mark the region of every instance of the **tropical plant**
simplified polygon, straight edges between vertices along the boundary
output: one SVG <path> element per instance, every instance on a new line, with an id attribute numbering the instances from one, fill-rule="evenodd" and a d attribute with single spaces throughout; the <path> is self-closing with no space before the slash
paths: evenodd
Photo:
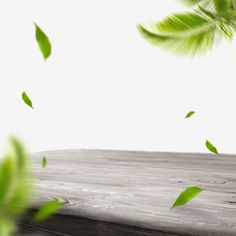
<path id="1" fill-rule="evenodd" d="M 232 41 L 233 35 L 236 31 L 236 0 L 180 0 L 189 6 L 193 7 L 193 10 L 189 12 L 173 14 L 162 21 L 157 23 L 147 24 L 142 24 L 138 25 L 138 29 L 141 34 L 146 40 L 155 45 L 180 55 L 194 55 L 205 52 L 213 48 L 213 47 L 220 39 L 226 38 Z"/>

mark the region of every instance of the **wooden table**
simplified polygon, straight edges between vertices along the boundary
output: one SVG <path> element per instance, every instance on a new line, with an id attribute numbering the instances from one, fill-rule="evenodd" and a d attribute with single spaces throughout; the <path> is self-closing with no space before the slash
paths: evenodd
<path id="1" fill-rule="evenodd" d="M 34 162 L 35 171 L 38 178 L 38 196 L 31 211 L 20 223 L 23 235 L 48 235 L 109 236 L 139 236 L 162 235 L 167 236 L 188 235 L 197 236 L 206 236 L 210 235 L 219 236 L 236 236 L 236 156 L 226 155 L 219 157 L 208 154 L 200 154 L 149 152 L 121 151 L 86 150 L 64 150 L 62 151 L 53 151 L 34 154 L 32 158 Z M 42 202 L 58 197 L 64 199 L 66 203 L 65 207 L 51 219 L 39 224 L 31 224 L 29 218 Z M 187 187 L 196 185 L 205 189 L 200 195 L 185 206 L 170 210 L 171 206 L 179 194 Z M 41 158 L 45 155 L 49 162 L 45 169 L 41 167 Z"/>

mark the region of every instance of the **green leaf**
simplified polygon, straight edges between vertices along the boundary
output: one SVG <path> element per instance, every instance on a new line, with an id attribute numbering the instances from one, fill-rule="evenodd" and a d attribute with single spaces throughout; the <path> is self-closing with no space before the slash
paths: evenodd
<path id="1" fill-rule="evenodd" d="M 156 46 L 163 48 L 177 54 L 182 55 L 194 55 L 198 53 L 203 53 L 213 48 L 214 43 L 216 38 L 216 34 L 219 33 L 218 21 L 211 19 L 204 14 L 192 13 L 181 13 L 177 14 L 174 14 L 160 22 L 148 25 L 139 25 L 138 29 L 141 35 L 148 41 Z"/>
<path id="2" fill-rule="evenodd" d="M 43 204 L 42 206 L 36 214 L 34 215 L 33 220 L 35 222 L 40 222 L 48 218 L 54 214 L 54 213 L 58 212 L 63 205 L 63 202 L 59 199 L 56 199 L 49 201 Z"/>
<path id="3" fill-rule="evenodd" d="M 190 113 L 189 111 L 185 117 L 185 119 L 189 118 L 195 114 L 195 111 L 190 111 Z"/>
<path id="4" fill-rule="evenodd" d="M 35 28 L 35 36 L 38 43 L 38 45 L 43 56 L 45 60 L 51 55 L 51 44 L 48 37 L 39 26 L 35 23 L 34 22 Z"/>
<path id="5" fill-rule="evenodd" d="M 219 155 L 219 154 L 216 147 L 209 141 L 207 139 L 205 144 L 208 150 L 213 153 Z"/>
<path id="6" fill-rule="evenodd" d="M 190 187 L 184 190 L 178 197 L 174 203 L 171 208 L 172 209 L 176 207 L 184 205 L 190 201 L 198 195 L 203 191 L 200 187 L 196 186 L 192 186 L 194 187 Z"/>
<path id="7" fill-rule="evenodd" d="M 28 168 L 28 155 L 24 147 L 20 141 L 16 138 L 15 137 L 11 137 L 9 140 L 9 142 L 12 147 L 12 151 L 11 155 L 15 156 L 17 160 L 17 165 L 19 170 L 19 174 L 24 173 L 25 169 Z"/>
<path id="8" fill-rule="evenodd" d="M 16 180 L 16 175 L 17 169 L 16 162 L 15 158 L 11 156 L 7 156 L 2 162 L 0 168 L 0 202 L 6 201 L 9 196 L 10 191 L 12 191 L 12 187 L 13 187 L 17 179 Z"/>
<path id="9" fill-rule="evenodd" d="M 44 169 L 47 165 L 47 160 L 45 156 L 42 158 L 42 163 L 41 164 Z"/>
<path id="10" fill-rule="evenodd" d="M 19 140 L 13 137 L 9 140 L 10 148 L 7 154 L 1 159 L 0 166 L 0 230 L 0 236 L 9 236 L 13 234 L 16 228 L 16 220 L 28 207 L 32 196 L 33 184 L 33 178 L 29 164 L 29 157 L 23 146 Z"/>
<path id="11" fill-rule="evenodd" d="M 3 236 L 9 236 L 14 234 L 16 230 L 16 226 L 13 221 L 10 220 L 6 218 L 7 219 L 1 219 L 0 224 L 0 235 Z"/>
<path id="12" fill-rule="evenodd" d="M 10 195 L 8 195 L 7 202 L 4 203 L 8 205 L 7 212 L 8 215 L 18 215 L 25 211 L 26 207 L 30 201 L 31 199 L 31 195 L 33 191 L 33 177 L 32 177 L 30 169 L 29 156 L 27 152 L 22 144 L 17 138 L 13 137 L 11 137 L 9 141 L 11 149 L 10 148 L 8 156 L 15 162 L 11 164 L 12 168 L 15 166 L 14 171 L 15 178 L 10 181 L 9 185 L 10 185 L 14 186 L 11 188 Z"/>
<path id="13" fill-rule="evenodd" d="M 28 95 L 25 93 L 27 92 L 23 92 L 22 94 L 22 98 L 25 104 L 31 107 L 32 109 L 33 107 L 32 102 Z"/>

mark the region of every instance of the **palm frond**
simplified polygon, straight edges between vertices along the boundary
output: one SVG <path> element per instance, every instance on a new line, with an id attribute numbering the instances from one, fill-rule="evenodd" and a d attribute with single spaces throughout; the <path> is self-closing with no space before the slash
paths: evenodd
<path id="1" fill-rule="evenodd" d="M 200 15 L 194 12 L 190 13 L 185 13 L 173 14 L 172 16 L 168 17 L 161 22 L 148 25 L 139 25 L 138 29 L 140 33 L 146 40 L 155 45 L 168 50 L 177 54 L 184 55 L 188 54 L 190 55 L 194 55 L 198 53 L 202 53 L 212 48 L 217 38 L 217 34 L 219 30 L 218 22 L 204 15 Z"/>

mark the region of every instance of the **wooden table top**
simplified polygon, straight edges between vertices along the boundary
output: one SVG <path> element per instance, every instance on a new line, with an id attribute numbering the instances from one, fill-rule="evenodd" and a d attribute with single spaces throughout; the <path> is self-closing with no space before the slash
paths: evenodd
<path id="1" fill-rule="evenodd" d="M 38 195 L 33 208 L 37 208 L 41 203 L 53 198 L 63 198 L 67 204 L 57 215 L 41 224 L 37 225 L 27 222 L 27 216 L 20 224 L 24 232 L 33 233 L 37 235 L 78 235 L 87 236 L 100 235 L 104 236 L 113 235 L 135 235 L 158 235 L 175 236 L 179 235 L 206 236 L 210 235 L 219 236 L 236 236 L 236 156 L 230 155 L 215 156 L 210 154 L 169 153 L 155 152 L 85 150 L 62 150 L 37 153 L 33 155 L 34 168 L 38 179 Z M 177 196 L 187 187 L 198 185 L 204 190 L 201 194 L 186 205 L 172 210 L 170 209 Z M 47 157 L 48 163 L 46 168 L 41 168 L 41 160 L 43 156 Z"/>

